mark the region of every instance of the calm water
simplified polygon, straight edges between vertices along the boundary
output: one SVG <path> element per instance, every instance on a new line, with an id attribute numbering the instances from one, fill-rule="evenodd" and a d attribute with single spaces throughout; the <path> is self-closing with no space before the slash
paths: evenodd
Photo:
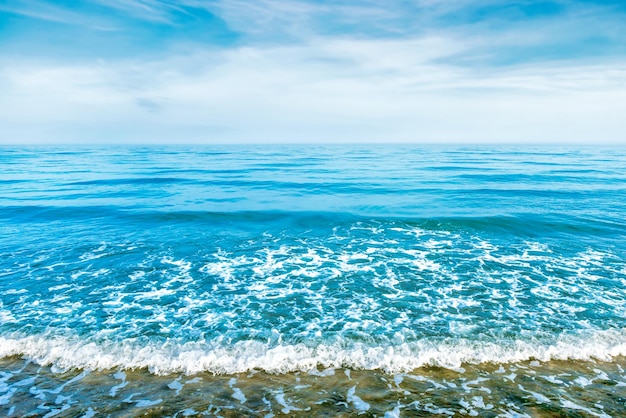
<path id="1" fill-rule="evenodd" d="M 537 416 L 625 416 L 626 408 L 626 148 L 421 147 L 395 146 L 216 146 L 204 147 L 0 148 L 0 414 L 16 416 L 159 416 L 320 415 L 415 416 L 426 415 Z"/>

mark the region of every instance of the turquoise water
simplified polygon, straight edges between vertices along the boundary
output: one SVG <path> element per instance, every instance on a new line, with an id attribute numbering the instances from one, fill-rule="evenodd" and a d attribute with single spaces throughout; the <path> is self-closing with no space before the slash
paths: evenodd
<path id="1" fill-rule="evenodd" d="M 358 372 L 395 379 L 435 367 L 443 373 L 476 373 L 539 365 L 594 382 L 594 361 L 613 371 L 610 391 L 626 398 L 622 359 L 626 349 L 626 148 L 541 147 L 307 146 L 105 147 L 96 148 L 0 147 L 0 356 L 6 369 L 0 379 L 0 407 L 15 414 L 55 412 L 66 405 L 88 415 L 123 404 L 122 388 L 104 401 L 92 394 L 89 411 L 84 401 L 62 401 L 45 409 L 30 377 L 46 383 L 67 375 L 99 377 L 106 393 L 132 371 L 148 387 L 166 376 L 215 376 L 234 396 L 220 408 L 235 413 L 247 403 L 242 373 L 263 374 L 269 406 L 244 411 L 248 414 L 284 413 L 271 376 L 305 376 L 341 386 L 336 377 Z M 346 413 L 373 413 L 376 402 L 365 402 L 368 377 L 347 385 L 342 402 L 352 407 Z M 139 415 L 146 408 L 172 404 L 175 390 L 165 388 L 156 404 L 129 401 Z M 605 413 L 598 405 L 569 401 L 589 411 L 562 406 L 583 415 Z M 534 414 L 523 405 L 498 409 L 499 400 L 493 400 L 491 411 Z M 316 408 L 317 399 L 312 389 L 299 409 Z M 420 409 L 408 399 L 397 412 Z M 296 390 L 297 381 L 278 385 L 283 390 Z M 459 400 L 456 411 L 471 411 Z M 511 380 L 511 391 L 522 390 Z"/>

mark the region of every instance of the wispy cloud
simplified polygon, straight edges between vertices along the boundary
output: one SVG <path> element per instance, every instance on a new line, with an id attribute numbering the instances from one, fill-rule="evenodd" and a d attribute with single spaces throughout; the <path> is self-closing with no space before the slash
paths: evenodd
<path id="1" fill-rule="evenodd" d="M 128 136 L 130 131 L 140 137 L 168 141 L 326 141 L 464 141 L 583 141 L 591 132 L 608 142 L 620 140 L 621 117 L 626 111 L 626 62 L 607 65 L 525 66 L 495 70 L 467 69 L 437 63 L 438 59 L 456 51 L 459 45 L 440 38 L 412 40 L 320 40 L 306 45 L 273 47 L 248 47 L 209 53 L 204 51 L 147 62 L 128 61 L 88 66 L 40 67 L 16 66 L 1 73 L 12 103 L 0 98 L 0 106 L 8 111 L 1 116 L 3 126 L 18 126 L 36 121 L 43 126 L 55 126 L 57 139 L 67 137 L 77 126 L 90 127 L 92 137 Z M 177 127 L 186 129 L 186 139 L 172 136 Z M 40 134 L 52 135 L 46 127 Z"/>
<path id="2" fill-rule="evenodd" d="M 101 52 L 88 50 L 70 60 L 15 54 L 0 56 L 0 134 L 5 141 L 152 141 L 162 142 L 347 141 L 492 141 L 530 141 L 625 142 L 626 87 L 626 43 L 618 24 L 625 11 L 614 5 L 577 1 L 554 1 L 551 8 L 538 9 L 530 2 L 462 1 L 458 2 L 427 0 L 413 2 L 341 1 L 331 4 L 304 0 L 246 2 L 239 0 L 196 1 L 120 0 L 105 3 L 93 0 L 96 9 L 81 10 L 78 15 L 64 15 L 62 10 L 53 10 L 61 23 L 91 16 L 93 10 L 116 10 L 105 19 L 123 23 L 124 31 L 141 39 L 141 53 L 100 59 Z M 205 42 L 196 31 L 180 34 L 185 27 L 180 16 L 196 19 L 216 16 L 206 24 L 225 24 L 224 31 L 239 34 L 237 43 L 219 41 L 217 34 Z M 143 22 L 156 32 L 133 30 L 128 22 Z M 21 0 L 22 12 L 34 2 Z M 120 22 L 118 14 L 132 20 Z M 125 46 L 111 42 L 111 49 Z M 164 48 L 162 38 L 171 39 Z"/>
<path id="3" fill-rule="evenodd" d="M 110 30 L 114 29 L 111 19 L 88 12 L 77 11 L 70 8 L 62 7 L 50 2 L 41 0 L 15 0 L 7 3 L 0 3 L 0 23 L 7 18 L 2 14 L 14 14 L 40 20 L 75 26 L 82 26 L 102 30 Z"/>
<path id="4" fill-rule="evenodd" d="M 139 20 L 149 21 L 166 24 L 172 24 L 175 20 L 174 15 L 180 13 L 190 13 L 185 10 L 184 5 L 174 2 L 170 2 L 155 0 L 90 0 L 94 3 L 120 11 L 122 13 Z"/>

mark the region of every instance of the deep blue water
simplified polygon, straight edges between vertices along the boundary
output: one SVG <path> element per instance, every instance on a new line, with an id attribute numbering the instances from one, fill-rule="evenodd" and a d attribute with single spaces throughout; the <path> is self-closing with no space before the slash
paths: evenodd
<path id="1" fill-rule="evenodd" d="M 626 149 L 581 147 L 305 146 L 108 147 L 0 147 L 0 357 L 18 355 L 42 364 L 90 370 L 141 367 L 154 373 L 197 372 L 233 373 L 257 369 L 278 373 L 328 367 L 406 371 L 430 364 L 456 369 L 464 363 L 506 363 L 531 359 L 611 359 L 626 352 Z"/>

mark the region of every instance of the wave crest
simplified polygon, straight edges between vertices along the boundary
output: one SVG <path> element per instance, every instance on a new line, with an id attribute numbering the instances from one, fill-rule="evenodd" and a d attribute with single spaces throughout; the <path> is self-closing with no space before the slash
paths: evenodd
<path id="1" fill-rule="evenodd" d="M 311 347 L 303 343 L 276 345 L 255 341 L 241 341 L 231 345 L 213 345 L 209 343 L 165 341 L 161 343 L 132 340 L 117 342 L 111 340 L 95 342 L 73 337 L 42 335 L 21 336 L 16 334 L 0 337 L 0 357 L 22 356 L 42 365 L 54 365 L 63 369 L 82 369 L 93 370 L 146 368 L 152 373 L 162 375 L 180 372 L 191 374 L 206 372 L 217 374 L 229 374 L 260 370 L 270 373 L 284 373 L 296 371 L 308 371 L 321 367 L 382 370 L 388 373 L 406 372 L 425 366 L 437 366 L 456 370 L 466 363 L 472 364 L 491 363 L 511 363 L 534 359 L 542 361 L 557 360 L 595 360 L 609 361 L 618 356 L 626 356 L 626 329 L 613 329 L 575 334 L 565 334 L 550 343 L 535 341 L 512 340 L 499 342 L 447 339 L 441 341 L 423 340 L 398 345 L 370 346 L 360 342 L 342 342 L 323 344 Z"/>

